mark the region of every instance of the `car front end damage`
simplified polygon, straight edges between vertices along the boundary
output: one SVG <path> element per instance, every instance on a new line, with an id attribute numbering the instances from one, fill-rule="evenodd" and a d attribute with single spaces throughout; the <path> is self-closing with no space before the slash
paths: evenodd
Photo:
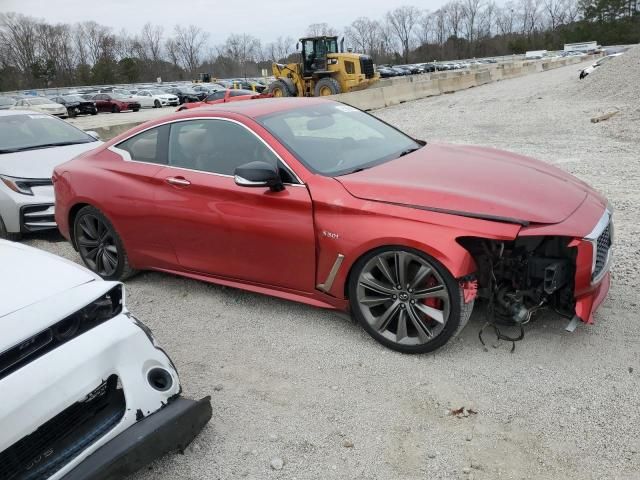
<path id="1" fill-rule="evenodd" d="M 601 215 L 595 226 L 585 235 L 576 236 L 568 235 L 561 227 L 558 235 L 552 234 L 554 226 L 546 226 L 539 231 L 536 227 L 524 227 L 516 238 L 510 241 L 487 240 L 474 237 L 461 237 L 457 241 L 472 254 L 477 264 L 477 271 L 474 276 L 475 284 L 465 283 L 466 289 L 477 288 L 477 296 L 487 300 L 492 321 L 518 325 L 527 324 L 538 310 L 549 309 L 571 320 L 567 327 L 567 331 L 573 331 L 580 322 L 593 324 L 593 314 L 604 300 L 610 287 L 610 267 L 612 259 L 613 233 L 612 212 L 607 208 Z"/>
<path id="2" fill-rule="evenodd" d="M 182 398 L 178 375 L 172 361 L 156 343 L 150 331 L 125 309 L 123 285 L 115 282 L 90 281 L 58 294 L 53 298 L 31 304 L 3 317 L 3 325 L 14 325 L 11 339 L 0 342 L 0 391 L 4 392 L 0 406 L 0 478 L 5 480 L 42 479 L 92 479 L 121 478 L 164 453 L 185 448 L 211 418 L 211 405 L 208 397 L 198 402 Z M 42 318 L 54 319 L 43 326 Z"/>

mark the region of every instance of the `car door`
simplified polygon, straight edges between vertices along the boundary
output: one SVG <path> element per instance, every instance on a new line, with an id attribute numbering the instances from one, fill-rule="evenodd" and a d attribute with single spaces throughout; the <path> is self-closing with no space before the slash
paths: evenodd
<path id="1" fill-rule="evenodd" d="M 94 101 L 96 102 L 96 106 L 98 110 L 103 112 L 107 110 L 108 101 L 108 97 L 104 94 L 99 94 L 94 97 Z"/>
<path id="2" fill-rule="evenodd" d="M 104 182 L 108 187 L 110 216 L 116 224 L 116 228 L 120 233 L 131 256 L 135 253 L 139 263 L 151 265 L 156 267 L 175 268 L 178 263 L 171 244 L 158 232 L 159 218 L 155 198 L 158 188 L 164 186 L 156 174 L 167 164 L 167 144 L 169 132 L 169 125 L 162 125 L 144 131 L 108 148 L 111 155 L 118 155 L 120 161 L 105 162 L 103 168 L 108 172 Z"/>
<path id="3" fill-rule="evenodd" d="M 233 175 L 236 166 L 259 160 L 276 164 L 280 161 L 272 149 L 249 128 L 238 122 L 227 119 L 208 118 L 174 122 L 171 127 L 169 142 L 169 164 L 157 174 L 164 184 L 156 199 L 162 218 L 162 232 L 172 243 L 181 267 L 187 270 L 249 282 L 303 291 L 313 291 L 315 275 L 315 243 L 311 199 L 305 186 L 289 170 L 282 170 L 288 183 L 283 191 L 276 192 L 266 188 L 250 188 L 236 185 Z"/>

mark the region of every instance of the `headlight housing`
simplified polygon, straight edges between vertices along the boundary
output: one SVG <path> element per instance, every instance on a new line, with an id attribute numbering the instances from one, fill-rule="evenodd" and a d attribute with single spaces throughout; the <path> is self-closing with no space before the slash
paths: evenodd
<path id="1" fill-rule="evenodd" d="M 12 347 L 5 351 L 0 353 L 0 379 L 7 375 L 82 334 L 118 315 L 123 310 L 123 293 L 122 286 L 120 283 L 84 307 L 47 328 L 24 340 L 19 344 Z"/>
<path id="2" fill-rule="evenodd" d="M 23 178 L 0 175 L 0 180 L 9 188 L 15 192 L 26 195 L 34 195 L 31 187 L 38 186 L 47 186 L 52 185 L 52 179 L 43 179 Z"/>

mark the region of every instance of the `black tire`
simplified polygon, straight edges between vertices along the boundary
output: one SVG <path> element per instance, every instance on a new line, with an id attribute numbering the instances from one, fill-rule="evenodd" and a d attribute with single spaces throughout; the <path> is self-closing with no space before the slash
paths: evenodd
<path id="1" fill-rule="evenodd" d="M 21 233 L 17 232 L 18 233 L 13 233 L 8 232 L 4 223 L 1 217 L 0 218 L 0 239 L 3 239 L 11 241 L 19 241 L 22 237 Z"/>
<path id="2" fill-rule="evenodd" d="M 160 101 L 156 99 L 154 101 L 154 108 L 161 108 L 161 106 L 162 106 Z"/>
<path id="3" fill-rule="evenodd" d="M 418 250 L 399 246 L 390 246 L 377 249 L 365 255 L 356 262 L 349 277 L 348 292 L 351 311 L 354 317 L 367 333 L 384 346 L 396 351 L 411 354 L 427 353 L 435 350 L 446 344 L 450 338 L 460 332 L 470 317 L 474 302 L 464 303 L 463 293 L 457 281 L 440 262 Z M 400 290 L 395 300 L 388 300 L 392 305 L 385 303 L 372 307 L 369 301 L 361 306 L 358 299 L 358 292 L 368 288 L 361 285 L 361 275 L 368 266 L 377 261 L 377 257 L 394 255 L 398 253 L 405 254 L 412 259 L 418 259 L 433 270 L 428 274 L 437 277 L 439 291 L 441 296 L 447 295 L 446 305 L 442 304 L 444 325 L 440 325 L 434 320 L 425 331 L 433 334 L 433 338 L 418 344 L 420 335 L 429 338 L 422 332 L 418 333 L 418 325 L 411 319 L 411 315 L 415 315 L 421 302 L 410 297 L 404 301 L 403 311 L 396 307 L 394 311 L 399 313 L 390 315 L 383 332 L 374 327 L 363 311 L 379 307 L 385 312 L 377 318 L 382 318 L 393 306 L 401 303 Z M 399 315 L 404 315 L 403 344 L 391 338 L 400 336 L 400 319 Z M 423 316 L 421 325 L 425 325 L 430 320 L 428 316 Z M 395 336 L 391 331 L 393 327 L 393 322 L 397 322 Z M 426 284 L 422 291 L 434 289 Z M 392 269 L 399 278 L 395 264 Z M 420 293 L 417 288 L 412 295 Z M 415 272 L 419 264 L 413 266 Z M 371 298 L 367 292 L 367 301 Z"/>
<path id="4" fill-rule="evenodd" d="M 141 109 L 138 108 L 135 108 L 131 111 L 136 112 L 137 112 Z"/>
<path id="5" fill-rule="evenodd" d="M 85 265 L 91 270 L 106 280 L 124 280 L 134 275 L 137 271 L 131 267 L 122 239 L 109 220 L 101 211 L 92 206 L 85 206 L 79 211 L 74 220 L 74 243 Z M 92 254 L 88 252 L 92 249 L 92 235 L 83 227 L 84 222 L 92 224 L 96 227 L 94 237 L 101 240 L 96 240 L 96 249 L 95 261 L 91 259 Z M 114 264 L 105 265 L 105 257 L 101 255 L 110 247 L 116 247 Z M 113 256 L 113 251 L 109 250 L 106 256 Z M 99 222 L 105 229 L 100 230 Z M 98 260 L 99 255 L 102 260 Z"/>
<path id="6" fill-rule="evenodd" d="M 314 96 L 318 97 L 321 96 L 335 95 L 341 93 L 341 88 L 339 83 L 334 78 L 326 77 L 319 80 L 316 84 L 314 90 Z"/>
<path id="7" fill-rule="evenodd" d="M 92 111 L 91 110 L 91 115 L 97 115 L 98 113 L 97 109 Z"/>
<path id="8" fill-rule="evenodd" d="M 120 109 L 117 105 L 112 105 L 111 112 L 114 113 L 120 113 L 121 110 Z"/>
<path id="9" fill-rule="evenodd" d="M 74 109 L 68 109 L 68 116 L 69 118 L 73 118 L 77 116 L 77 114 Z"/>
<path id="10" fill-rule="evenodd" d="M 268 88 L 268 92 L 275 97 L 290 97 L 294 96 L 294 92 L 292 92 L 286 82 L 282 80 L 276 80 L 270 84 Z"/>

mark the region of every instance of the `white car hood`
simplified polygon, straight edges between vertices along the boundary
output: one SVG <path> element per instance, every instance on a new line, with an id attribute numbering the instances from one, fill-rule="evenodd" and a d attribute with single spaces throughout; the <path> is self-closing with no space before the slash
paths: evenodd
<path id="1" fill-rule="evenodd" d="M 0 240 L 0 264 L 3 272 L 0 276 L 0 324 L 3 330 L 7 329 L 7 324 L 3 325 L 3 317 L 29 306 L 55 296 L 61 293 L 85 283 L 101 280 L 99 276 L 80 266 L 70 261 L 40 250 L 9 241 Z"/>
<path id="2" fill-rule="evenodd" d="M 87 143 L 57 147 L 37 149 L 20 152 L 0 154 L 0 173 L 8 176 L 24 178 L 51 178 L 54 168 L 58 165 L 70 160 L 80 154 L 100 146 L 104 142 L 96 141 Z"/>

